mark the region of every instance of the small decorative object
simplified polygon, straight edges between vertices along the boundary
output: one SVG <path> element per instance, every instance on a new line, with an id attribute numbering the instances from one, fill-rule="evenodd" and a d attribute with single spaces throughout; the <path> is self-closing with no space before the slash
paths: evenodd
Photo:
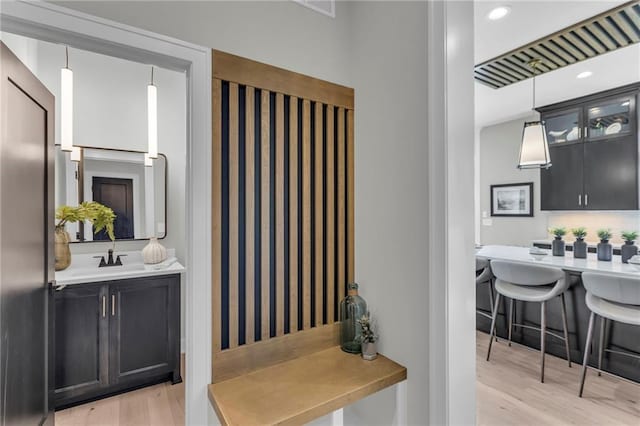
<path id="1" fill-rule="evenodd" d="M 612 233 L 610 229 L 600 229 L 596 232 L 601 241 L 597 246 L 597 257 L 599 261 L 612 261 L 612 247 L 608 240 L 612 237 Z"/>
<path id="2" fill-rule="evenodd" d="M 361 338 L 362 348 L 362 355 L 363 359 L 370 361 L 377 358 L 377 353 L 376 342 L 378 337 L 375 333 L 369 312 L 360 318 L 358 322 L 362 330 Z"/>
<path id="3" fill-rule="evenodd" d="M 625 242 L 625 244 L 621 246 L 621 255 L 623 263 L 628 263 L 629 259 L 634 256 L 638 254 L 638 247 L 634 245 L 634 243 L 638 236 L 638 232 L 634 231 L 622 231 L 621 235 Z"/>
<path id="4" fill-rule="evenodd" d="M 557 228 L 553 228 L 548 231 L 553 234 L 555 238 L 552 242 L 552 252 L 553 256 L 565 256 L 565 243 L 562 239 L 563 236 L 566 235 L 566 229 L 563 227 L 559 227 Z"/>
<path id="5" fill-rule="evenodd" d="M 628 261 L 628 264 L 632 266 L 636 271 L 640 271 L 640 255 L 634 255 L 636 256 L 632 256 Z"/>
<path id="6" fill-rule="evenodd" d="M 535 246 L 530 248 L 529 254 L 534 258 L 534 260 L 540 261 L 541 260 L 548 255 L 548 251 L 547 251 Z"/>
<path id="7" fill-rule="evenodd" d="M 582 227 L 574 228 L 571 231 L 573 235 L 576 239 L 573 245 L 573 254 L 575 258 L 585 259 L 587 256 L 587 243 L 583 240 L 587 235 L 586 228 Z"/>
<path id="8" fill-rule="evenodd" d="M 340 341 L 342 350 L 349 353 L 360 354 L 362 349 L 362 328 L 358 320 L 367 314 L 367 305 L 363 298 L 358 295 L 358 284 L 350 282 L 347 286 L 347 296 L 341 301 L 339 310 L 340 314 L 341 329 L 340 336 Z"/>
<path id="9" fill-rule="evenodd" d="M 149 242 L 142 251 L 143 260 L 145 264 L 156 264 L 162 262 L 167 259 L 167 253 L 166 249 L 163 245 L 159 243 L 157 237 L 151 237 Z"/>
<path id="10" fill-rule="evenodd" d="M 495 185 L 491 185 L 491 216 L 500 217 L 533 217 L 533 182 L 527 183 L 505 184 Z"/>
<path id="11" fill-rule="evenodd" d="M 94 201 L 90 202 L 83 202 L 79 206 L 73 207 L 65 205 L 58 207 L 56 211 L 56 217 L 59 221 L 55 227 L 55 270 L 60 271 L 65 269 L 71 264 L 71 255 L 69 247 L 69 236 L 65 229 L 66 223 L 72 223 L 86 221 L 91 221 L 96 234 L 104 229 L 109 237 L 115 244 L 114 223 L 116 216 L 112 209 Z"/>

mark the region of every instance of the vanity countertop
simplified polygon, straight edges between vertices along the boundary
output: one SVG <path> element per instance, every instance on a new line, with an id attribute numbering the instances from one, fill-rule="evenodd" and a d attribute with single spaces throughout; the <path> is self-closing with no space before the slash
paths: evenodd
<path id="1" fill-rule="evenodd" d="M 123 265 L 98 268 L 101 259 L 94 258 L 94 256 L 106 256 L 106 253 L 77 254 L 72 255 L 72 263 L 68 268 L 62 271 L 56 271 L 55 276 L 57 286 L 62 286 L 141 277 L 164 275 L 185 272 L 185 267 L 178 262 L 175 256 L 175 249 L 167 249 L 167 260 L 158 264 L 152 265 L 145 265 L 143 262 L 141 251 L 118 252 L 114 252 L 114 259 L 119 255 L 126 255 L 121 258 Z"/>

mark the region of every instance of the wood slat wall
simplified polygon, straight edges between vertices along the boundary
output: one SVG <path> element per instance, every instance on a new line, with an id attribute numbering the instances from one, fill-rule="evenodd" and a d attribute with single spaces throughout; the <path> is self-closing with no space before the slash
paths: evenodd
<path id="1" fill-rule="evenodd" d="M 214 50 L 213 59 L 213 188 L 212 283 L 214 379 L 233 376 L 233 372 L 221 371 L 230 356 L 253 360 L 253 351 L 271 339 L 287 336 L 292 348 L 299 348 L 302 342 L 315 338 L 304 334 L 333 324 L 338 320 L 338 303 L 345 293 L 346 282 L 354 280 L 354 246 L 353 90 Z M 335 332 L 327 331 L 315 336 L 335 336 Z"/>

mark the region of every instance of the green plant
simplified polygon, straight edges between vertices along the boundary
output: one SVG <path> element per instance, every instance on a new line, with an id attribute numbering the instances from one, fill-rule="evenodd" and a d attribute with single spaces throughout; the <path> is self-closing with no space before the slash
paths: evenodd
<path id="1" fill-rule="evenodd" d="M 601 241 L 602 240 L 608 240 L 611 238 L 612 234 L 611 229 L 599 229 L 597 232 L 597 234 Z"/>
<path id="2" fill-rule="evenodd" d="M 357 320 L 360 325 L 362 329 L 362 333 L 360 337 L 361 343 L 373 343 L 377 341 L 378 337 L 375 333 L 371 318 L 368 313 Z"/>
<path id="3" fill-rule="evenodd" d="M 638 232 L 636 231 L 622 231 L 621 235 L 624 240 L 628 242 L 632 243 L 636 240 L 638 236 Z"/>
<path id="4" fill-rule="evenodd" d="M 79 206 L 73 207 L 63 205 L 57 208 L 56 213 L 56 217 L 59 221 L 56 225 L 56 229 L 63 229 L 66 223 L 74 223 L 80 221 L 91 221 L 93 225 L 96 234 L 104 229 L 111 240 L 115 242 L 114 225 L 114 221 L 116 217 L 112 209 L 96 202 L 82 202 Z"/>
<path id="5" fill-rule="evenodd" d="M 574 237 L 578 239 L 584 239 L 587 235 L 587 231 L 585 227 L 576 227 L 578 228 L 573 228 L 571 231 Z"/>
<path id="6" fill-rule="evenodd" d="M 561 238 L 565 235 L 566 235 L 566 229 L 563 227 L 559 227 L 555 228 L 552 228 L 548 231 L 556 237 Z"/>

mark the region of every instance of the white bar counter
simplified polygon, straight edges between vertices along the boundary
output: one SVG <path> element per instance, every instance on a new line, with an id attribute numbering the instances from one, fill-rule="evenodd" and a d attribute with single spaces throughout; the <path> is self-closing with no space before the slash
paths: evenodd
<path id="1" fill-rule="evenodd" d="M 612 255 L 612 261 L 598 261 L 596 253 L 588 253 L 587 259 L 577 259 L 573 257 L 573 252 L 569 251 L 565 252 L 565 256 L 553 256 L 550 250 L 546 250 L 549 254 L 538 261 L 529 253 L 530 247 L 525 247 L 494 245 L 488 245 L 476 250 L 476 256 L 484 257 L 490 259 L 496 259 L 513 261 L 523 263 L 551 266 L 559 267 L 566 271 L 575 272 L 583 272 L 588 271 L 604 273 L 621 276 L 631 276 L 640 279 L 640 271 L 636 270 L 632 265 L 622 263 L 620 255 Z"/>

